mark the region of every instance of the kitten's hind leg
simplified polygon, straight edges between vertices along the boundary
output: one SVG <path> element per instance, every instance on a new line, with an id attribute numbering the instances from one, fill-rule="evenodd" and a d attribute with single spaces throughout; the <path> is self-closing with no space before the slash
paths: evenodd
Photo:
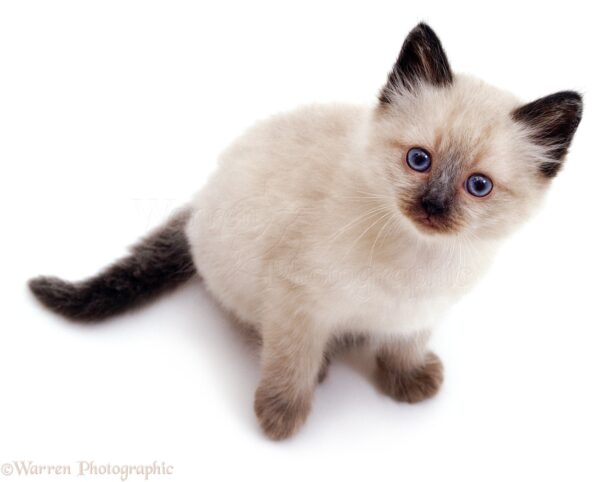
<path id="1" fill-rule="evenodd" d="M 410 337 L 399 338 L 382 342 L 377 350 L 377 380 L 380 388 L 394 399 L 410 403 L 415 403 L 430 398 L 437 393 L 443 381 L 443 365 L 438 356 L 426 349 L 430 334 L 426 332 Z"/>
<path id="2" fill-rule="evenodd" d="M 255 395 L 255 411 L 262 428 L 267 436 L 275 440 L 287 438 L 297 431 L 305 421 L 310 411 L 312 399 L 320 368 L 323 362 L 326 343 L 326 337 L 316 329 L 312 322 L 299 316 L 263 328 L 262 369 L 261 381 Z"/>

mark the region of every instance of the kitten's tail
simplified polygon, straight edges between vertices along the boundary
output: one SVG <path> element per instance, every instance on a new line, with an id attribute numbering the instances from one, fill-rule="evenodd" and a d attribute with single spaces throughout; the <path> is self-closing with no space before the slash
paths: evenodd
<path id="1" fill-rule="evenodd" d="M 121 259 L 95 276 L 77 283 L 67 282 L 55 277 L 38 277 L 29 281 L 30 289 L 40 302 L 53 311 L 73 320 L 86 321 L 97 321 L 141 305 L 149 301 L 156 296 L 174 288 L 190 278 L 195 272 L 188 242 L 184 232 L 185 226 L 190 216 L 189 210 L 184 210 L 175 215 L 165 224 L 133 246 L 130 255 Z"/>

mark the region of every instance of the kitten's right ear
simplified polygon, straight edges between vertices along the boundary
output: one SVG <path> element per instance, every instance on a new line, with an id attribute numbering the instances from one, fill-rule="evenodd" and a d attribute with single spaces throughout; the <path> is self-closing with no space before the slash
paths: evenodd
<path id="1" fill-rule="evenodd" d="M 391 104 L 394 94 L 404 89 L 410 90 L 420 83 L 425 82 L 437 86 L 445 86 L 451 84 L 453 80 L 453 75 L 447 58 L 440 41 L 433 30 L 424 23 L 420 23 L 407 36 L 395 65 L 389 75 L 387 83 L 382 90 L 379 96 L 380 104 Z"/>

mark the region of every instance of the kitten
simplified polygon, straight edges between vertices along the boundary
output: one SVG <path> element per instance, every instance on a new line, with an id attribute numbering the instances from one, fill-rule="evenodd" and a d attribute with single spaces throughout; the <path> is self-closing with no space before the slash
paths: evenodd
<path id="1" fill-rule="evenodd" d="M 296 432 L 308 416 L 316 382 L 325 377 L 328 361 L 340 341 L 354 338 L 369 339 L 376 350 L 379 385 L 394 399 L 414 403 L 433 396 L 442 384 L 443 368 L 439 358 L 427 349 L 428 337 L 443 313 L 481 276 L 500 241 L 532 213 L 561 167 L 582 115 L 582 96 L 566 90 L 523 105 L 511 95 L 472 78 L 454 74 L 438 38 L 426 24 L 419 24 L 408 36 L 375 106 L 317 105 L 273 117 L 253 127 L 222 155 L 220 167 L 193 202 L 165 225 L 135 246 L 131 254 L 92 278 L 75 284 L 48 277 L 34 278 L 29 285 L 39 300 L 53 311 L 76 320 L 99 320 L 139 305 L 199 273 L 209 291 L 235 317 L 258 332 L 262 340 L 262 378 L 255 395 L 255 412 L 267 436 L 281 440 Z"/>

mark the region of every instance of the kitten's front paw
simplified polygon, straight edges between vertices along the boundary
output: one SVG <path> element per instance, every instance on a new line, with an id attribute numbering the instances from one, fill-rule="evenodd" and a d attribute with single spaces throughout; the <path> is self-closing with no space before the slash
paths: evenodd
<path id="1" fill-rule="evenodd" d="M 256 415 L 265 434 L 270 438 L 274 440 L 281 440 L 287 438 L 295 433 L 299 429 L 306 419 L 310 410 L 311 402 L 311 395 L 292 396 L 292 394 L 283 392 L 265 384 L 261 383 L 256 392 L 254 406 Z"/>
<path id="2" fill-rule="evenodd" d="M 393 362 L 383 357 L 377 357 L 377 378 L 380 388 L 386 393 L 396 400 L 411 403 L 415 403 L 429 398 L 435 395 L 438 391 L 443 381 L 443 365 L 438 356 L 430 352 L 426 357 L 423 365 L 407 370 L 401 370 L 394 366 Z"/>

